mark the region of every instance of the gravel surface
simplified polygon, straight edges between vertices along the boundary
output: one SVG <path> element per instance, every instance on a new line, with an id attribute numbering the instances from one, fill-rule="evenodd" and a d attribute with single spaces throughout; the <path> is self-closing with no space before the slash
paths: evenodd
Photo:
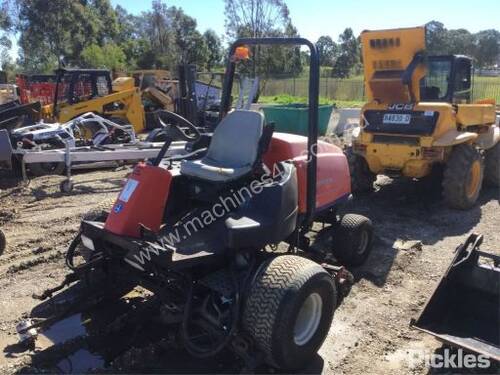
<path id="1" fill-rule="evenodd" d="M 345 210 L 366 215 L 373 220 L 376 230 L 375 247 L 366 264 L 352 270 L 357 280 L 351 292 L 336 312 L 329 335 L 318 355 L 305 371 L 312 373 L 356 374 L 367 373 L 399 374 L 404 373 L 426 374 L 429 370 L 422 364 L 410 369 L 407 350 L 422 349 L 431 354 L 442 345 L 430 337 L 409 327 L 410 319 L 418 315 L 452 258 L 454 249 L 474 231 L 485 235 L 483 250 L 499 253 L 500 245 L 498 189 L 483 189 L 479 203 L 469 211 L 457 211 L 446 208 L 436 193 L 424 190 L 418 183 L 379 178 L 376 192 L 355 199 Z M 167 338 L 159 338 L 151 345 L 146 344 L 150 333 L 139 332 L 138 340 L 123 348 L 130 335 L 118 334 L 99 339 L 101 351 L 93 350 L 85 333 L 86 321 L 79 315 L 65 322 L 58 335 L 38 340 L 36 352 L 26 352 L 16 344 L 15 324 L 38 303 L 31 296 L 59 283 L 67 272 L 62 258 L 67 245 L 77 231 L 82 215 L 103 200 L 116 196 L 128 169 L 82 173 L 75 176 L 76 184 L 74 194 L 66 196 L 58 192 L 62 177 L 51 176 L 34 179 L 28 186 L 21 185 L 17 179 L 0 174 L 0 226 L 8 238 L 8 247 L 0 259 L 0 345 L 3 349 L 0 358 L 0 373 L 30 372 L 84 372 L 94 367 L 100 372 L 122 370 L 128 372 L 239 372 L 242 363 L 228 352 L 212 360 L 195 361 L 182 351 L 167 346 Z M 395 245 L 414 240 L 417 246 L 407 246 L 405 250 L 397 250 Z M 109 348 L 118 343 L 123 344 L 121 353 L 115 353 Z M 132 301 L 142 301 L 140 292 Z M 113 363 L 104 363 L 111 356 Z M 77 337 L 69 340 L 67 334 Z M 269 372 L 266 367 L 258 371 Z M 52 342 L 65 343 L 54 346 Z"/>

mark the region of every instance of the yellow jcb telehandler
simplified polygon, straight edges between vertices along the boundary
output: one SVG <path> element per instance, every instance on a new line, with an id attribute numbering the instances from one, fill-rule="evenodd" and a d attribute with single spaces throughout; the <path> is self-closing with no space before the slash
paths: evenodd
<path id="1" fill-rule="evenodd" d="M 372 189 L 376 174 L 386 174 L 392 176 L 402 176 L 419 179 L 440 176 L 445 201 L 452 208 L 467 209 L 474 205 L 479 195 L 484 180 L 495 186 L 500 186 L 500 132 L 496 117 L 495 100 L 489 99 L 472 102 L 472 60 L 462 55 L 428 56 L 425 50 L 425 27 L 374 31 L 364 31 L 361 35 L 365 80 L 365 90 L 368 101 L 361 110 L 360 129 L 354 132 L 352 145 L 347 151 L 351 171 L 353 192 Z"/>

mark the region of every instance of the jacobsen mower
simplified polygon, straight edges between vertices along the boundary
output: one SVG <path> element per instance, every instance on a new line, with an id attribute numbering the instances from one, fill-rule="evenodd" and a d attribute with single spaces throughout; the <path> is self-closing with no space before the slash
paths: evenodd
<path id="1" fill-rule="evenodd" d="M 231 47 L 225 78 L 219 123 L 212 135 L 200 134 L 198 129 L 186 120 L 176 123 L 177 132 L 189 128 L 188 154 L 164 158 L 171 142 L 167 140 L 156 160 L 137 165 L 108 214 L 97 219 L 83 221 L 79 233 L 67 251 L 67 264 L 72 270 L 62 284 L 37 297 L 45 300 L 74 281 L 83 280 L 93 283 L 105 276 L 101 289 L 121 280 L 149 290 L 157 300 L 166 332 L 170 329 L 191 355 L 206 358 L 230 347 L 239 354 L 254 353 L 274 367 L 289 370 L 303 368 L 318 350 L 327 336 L 335 310 L 347 292 L 352 275 L 343 267 L 325 262 L 333 257 L 345 264 L 360 265 L 371 251 L 373 231 L 371 221 L 362 216 L 350 214 L 337 218 L 338 207 L 350 198 L 350 178 L 347 160 L 340 148 L 318 140 L 319 61 L 316 47 L 306 39 L 298 38 L 239 39 Z M 240 59 L 248 57 L 248 45 L 305 45 L 310 49 L 309 124 L 308 137 L 274 132 L 272 124 L 267 124 L 261 112 L 242 110 L 230 111 L 231 91 L 236 65 Z M 309 236 L 314 221 L 332 224 L 318 234 L 328 245 L 324 251 L 310 244 Z M 36 327 L 43 328 L 49 321 L 24 326 L 19 332 L 24 337 Z"/>

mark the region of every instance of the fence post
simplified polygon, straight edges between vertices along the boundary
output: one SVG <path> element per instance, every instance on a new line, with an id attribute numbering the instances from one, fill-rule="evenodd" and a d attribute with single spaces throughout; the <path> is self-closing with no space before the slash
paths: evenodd
<path id="1" fill-rule="evenodd" d="M 296 96 L 296 79 L 294 75 L 293 80 L 293 96 Z"/>

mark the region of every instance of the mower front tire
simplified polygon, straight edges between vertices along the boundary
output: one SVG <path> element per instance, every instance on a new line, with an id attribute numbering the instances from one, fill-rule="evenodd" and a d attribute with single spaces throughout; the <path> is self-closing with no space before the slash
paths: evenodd
<path id="1" fill-rule="evenodd" d="M 471 208 L 476 202 L 479 196 L 483 182 L 484 168 L 484 158 L 475 146 L 468 144 L 461 144 L 454 147 L 448 160 L 445 168 L 443 180 L 443 193 L 444 199 L 447 205 L 452 208 L 465 210 Z"/>
<path id="2" fill-rule="evenodd" d="M 485 151 L 485 183 L 491 186 L 496 187 L 500 187 L 500 141 L 495 146 Z"/>
<path id="3" fill-rule="evenodd" d="M 370 171 L 368 164 L 365 159 L 361 156 L 354 153 L 350 146 L 345 152 L 346 157 L 348 162 L 351 179 L 351 189 L 353 193 L 364 193 L 369 192 L 373 190 L 373 185 L 376 179 L 376 175 Z"/>
<path id="4" fill-rule="evenodd" d="M 337 305 L 337 293 L 334 281 L 331 276 L 318 264 L 308 259 L 292 255 L 281 255 L 267 261 L 260 266 L 255 276 L 247 297 L 243 314 L 243 327 L 254 339 L 258 347 L 265 355 L 266 361 L 271 365 L 280 369 L 289 371 L 304 368 L 319 349 L 327 335 L 333 318 L 334 311 Z"/>
<path id="5" fill-rule="evenodd" d="M 331 233 L 332 252 L 336 259 L 343 264 L 349 266 L 359 266 L 364 263 L 372 250 L 373 240 L 373 225 L 371 221 L 364 216 L 355 214 L 345 214 L 338 223 L 333 226 Z"/>

